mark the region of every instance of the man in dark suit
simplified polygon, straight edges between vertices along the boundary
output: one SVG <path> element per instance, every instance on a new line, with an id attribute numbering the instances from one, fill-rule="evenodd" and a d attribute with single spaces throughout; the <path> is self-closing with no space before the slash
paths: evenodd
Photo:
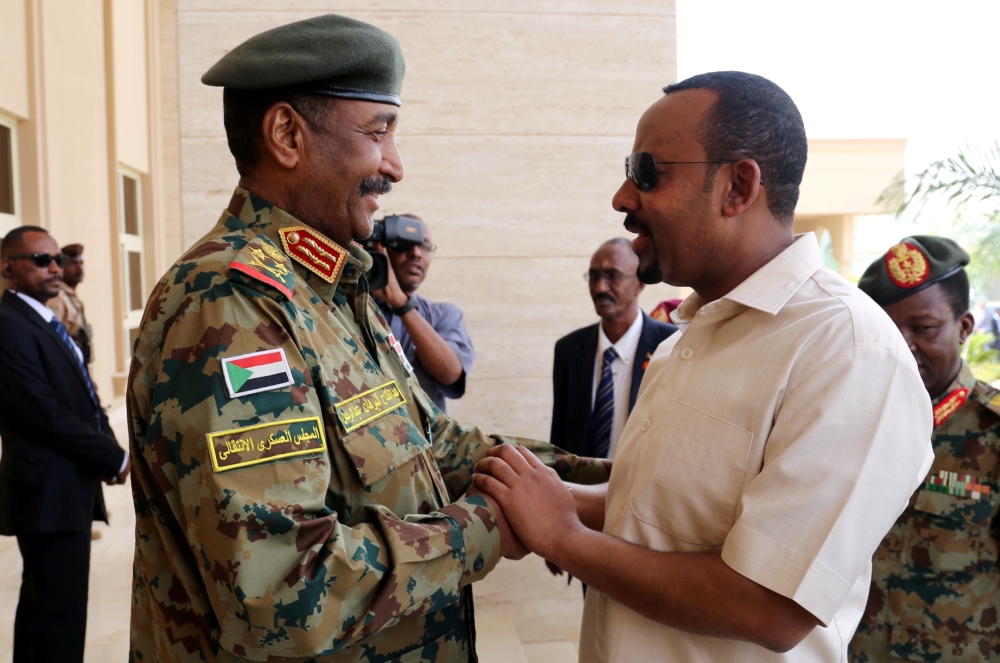
<path id="1" fill-rule="evenodd" d="M 128 472 L 128 456 L 117 442 L 95 392 L 80 351 L 44 302 L 58 294 L 65 257 L 54 239 L 43 229 L 24 225 L 8 233 L 0 246 L 0 269 L 8 288 L 0 301 L 0 435 L 0 535 L 16 535 L 24 566 L 14 634 L 14 663 L 47 661 L 74 663 L 83 661 L 92 520 L 107 520 L 100 480 L 111 484 L 124 482 Z"/>
<path id="2" fill-rule="evenodd" d="M 600 322 L 570 333 L 556 342 L 553 375 L 554 399 L 550 443 L 577 454 L 592 457 L 613 457 L 615 445 L 634 404 L 648 360 L 660 342 L 676 331 L 676 327 L 653 319 L 639 309 L 637 298 L 644 286 L 636 277 L 638 259 L 627 239 L 616 238 L 602 244 L 592 257 L 586 277 Z"/>

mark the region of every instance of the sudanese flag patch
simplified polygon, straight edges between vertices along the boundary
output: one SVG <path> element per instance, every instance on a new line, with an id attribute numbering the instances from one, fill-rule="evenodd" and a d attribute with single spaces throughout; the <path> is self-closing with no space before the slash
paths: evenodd
<path id="1" fill-rule="evenodd" d="M 291 385 L 294 381 L 282 348 L 274 349 L 221 359 L 224 378 L 230 397 L 234 398 L 276 389 Z"/>

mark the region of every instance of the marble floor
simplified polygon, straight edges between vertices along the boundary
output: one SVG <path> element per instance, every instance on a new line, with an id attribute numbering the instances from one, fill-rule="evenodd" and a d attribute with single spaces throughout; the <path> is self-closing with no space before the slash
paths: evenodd
<path id="1" fill-rule="evenodd" d="M 565 578 L 552 577 L 539 557 L 531 556 L 518 562 L 502 560 L 493 573 L 475 586 L 476 608 L 481 631 L 498 634 L 480 645 L 483 661 L 514 662 L 505 652 L 517 649 L 511 623 L 529 663 L 558 663 L 575 660 L 572 648 L 578 643 L 583 604 L 579 581 L 567 587 Z M 104 493 L 111 514 L 110 525 L 94 524 L 103 536 L 92 544 L 86 663 L 126 663 L 128 653 L 129 603 L 133 549 L 134 516 L 129 486 L 106 487 Z M 11 663 L 13 624 L 20 584 L 21 560 L 14 537 L 0 537 L 0 663 Z M 119 440 L 126 441 L 124 408 L 112 412 L 112 423 Z"/>

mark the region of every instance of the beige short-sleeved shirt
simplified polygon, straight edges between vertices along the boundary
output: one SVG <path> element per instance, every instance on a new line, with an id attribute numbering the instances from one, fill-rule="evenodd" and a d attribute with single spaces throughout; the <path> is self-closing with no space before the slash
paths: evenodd
<path id="1" fill-rule="evenodd" d="M 660 551 L 721 551 L 724 562 L 744 576 L 797 602 L 824 623 L 788 654 L 778 654 L 746 642 L 693 635 L 649 620 L 594 590 L 588 593 L 582 630 L 580 659 L 582 663 L 759 661 L 834 662 L 846 660 L 846 649 L 864 609 L 869 586 L 871 555 L 931 466 L 932 408 L 912 356 L 894 324 L 876 304 L 841 277 L 824 268 L 815 236 L 806 234 L 726 296 L 706 305 L 694 294 L 672 315 L 681 331 L 660 344 L 649 365 L 636 404 L 620 440 L 608 492 L 605 533 Z"/>

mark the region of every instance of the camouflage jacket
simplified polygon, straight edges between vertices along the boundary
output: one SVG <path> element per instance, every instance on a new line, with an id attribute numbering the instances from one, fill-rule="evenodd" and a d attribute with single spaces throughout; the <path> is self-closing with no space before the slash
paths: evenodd
<path id="1" fill-rule="evenodd" d="M 263 200 L 239 188 L 218 224 L 179 260 L 158 283 L 148 303 L 134 351 L 128 390 L 133 492 L 137 517 L 131 628 L 131 661 L 206 661 L 454 662 L 475 660 L 467 585 L 485 576 L 499 560 L 499 538 L 495 518 L 483 497 L 460 497 L 470 485 L 473 466 L 495 443 L 525 444 L 567 479 L 587 483 L 607 480 L 605 465 L 569 456 L 544 443 L 487 435 L 475 428 L 463 428 L 436 409 L 418 385 L 370 297 L 364 275 L 372 260 L 358 245 L 345 250 Z"/>
<path id="2" fill-rule="evenodd" d="M 905 660 L 941 663 L 976 663 L 1000 660 L 1000 625 L 997 618 L 1000 605 L 1000 572 L 997 568 L 1000 532 L 998 491 L 1000 487 L 1000 391 L 976 380 L 964 363 L 956 382 L 934 401 L 935 425 L 932 441 L 936 458 L 928 477 L 874 554 L 871 589 L 865 613 L 850 646 L 851 660 L 856 663 Z"/>

